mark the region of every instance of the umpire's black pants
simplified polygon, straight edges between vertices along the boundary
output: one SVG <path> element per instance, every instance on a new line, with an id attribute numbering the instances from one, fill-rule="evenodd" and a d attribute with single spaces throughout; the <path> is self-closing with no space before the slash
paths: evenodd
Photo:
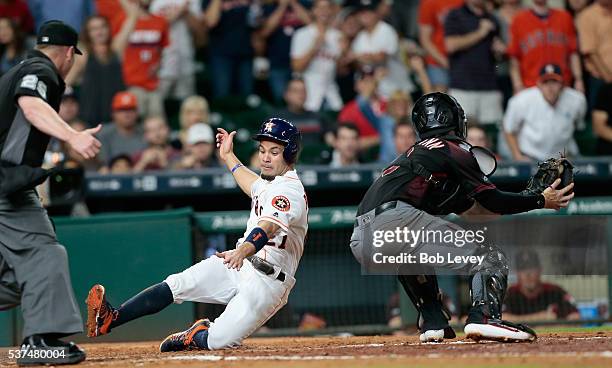
<path id="1" fill-rule="evenodd" d="M 54 333 L 62 335 L 69 335 L 83 331 L 81 315 L 76 303 L 70 279 L 67 254 L 65 249 L 57 240 L 55 232 L 46 212 L 35 192 L 31 190 L 14 194 L 6 198 L 0 198 L 0 310 L 8 309 L 21 305 L 24 322 L 23 337 L 35 334 Z"/>

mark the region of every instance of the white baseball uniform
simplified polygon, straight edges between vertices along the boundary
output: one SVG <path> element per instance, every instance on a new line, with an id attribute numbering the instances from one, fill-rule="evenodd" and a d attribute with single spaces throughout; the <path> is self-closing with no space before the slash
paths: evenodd
<path id="1" fill-rule="evenodd" d="M 273 275 L 267 275 L 255 269 L 249 261 L 245 260 L 240 270 L 228 269 L 221 258 L 213 256 L 194 265 L 180 273 L 168 276 L 165 281 L 171 289 L 176 304 L 186 301 L 221 304 L 228 304 L 225 310 L 209 327 L 208 346 L 211 350 L 237 346 L 247 337 L 260 327 L 287 303 L 288 295 L 295 283 L 294 276 L 304 249 L 304 242 L 308 226 L 307 221 L 308 209 L 307 200 L 304 188 L 295 171 L 289 171 L 282 176 L 278 176 L 272 181 L 257 179 L 251 189 L 252 202 L 250 215 L 244 236 L 238 240 L 237 245 L 241 244 L 251 231 L 262 220 L 277 224 L 280 228 L 269 240 L 268 244 L 258 252 L 257 256 L 273 264 L 275 271 Z M 280 272 L 285 272 L 285 280 L 282 282 L 276 278 Z"/>

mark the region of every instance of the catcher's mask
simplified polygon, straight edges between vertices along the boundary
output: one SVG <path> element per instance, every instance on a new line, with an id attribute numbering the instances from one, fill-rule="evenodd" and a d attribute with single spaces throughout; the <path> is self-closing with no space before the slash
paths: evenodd
<path id="1" fill-rule="evenodd" d="M 289 121 L 279 118 L 270 118 L 262 124 L 258 133 L 253 138 L 254 140 L 259 141 L 266 140 L 275 142 L 284 145 L 283 157 L 287 164 L 293 164 L 297 161 L 298 155 L 300 149 L 301 137 L 299 130 Z"/>
<path id="2" fill-rule="evenodd" d="M 422 95 L 415 103 L 412 112 L 412 120 L 415 126 L 420 139 L 424 139 L 444 135 L 452 131 L 458 137 L 465 140 L 467 135 L 467 120 L 463 109 L 454 97 L 444 93 L 438 92 Z"/>

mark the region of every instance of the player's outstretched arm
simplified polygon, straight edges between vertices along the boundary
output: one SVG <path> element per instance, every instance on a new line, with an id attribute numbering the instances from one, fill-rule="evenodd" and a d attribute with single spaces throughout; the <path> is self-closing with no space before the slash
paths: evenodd
<path id="1" fill-rule="evenodd" d="M 236 133 L 236 130 L 229 133 L 224 128 L 217 128 L 218 131 L 216 135 L 216 143 L 219 150 L 219 158 L 224 162 L 226 166 L 232 173 L 237 183 L 244 193 L 246 193 L 250 198 L 251 194 L 251 188 L 253 184 L 259 177 L 257 174 L 249 169 L 240 162 L 233 151 L 233 139 Z"/>
<path id="2" fill-rule="evenodd" d="M 556 189 L 561 182 L 558 178 L 549 187 L 544 190 L 542 194 L 529 194 L 505 192 L 497 189 L 486 190 L 479 193 L 475 196 L 475 200 L 486 209 L 491 212 L 501 214 L 514 214 L 529 211 L 535 209 L 544 208 L 558 210 L 561 208 L 567 207 L 569 203 L 574 196 L 573 190 L 574 184 L 572 183 L 561 189 Z"/>
<path id="3" fill-rule="evenodd" d="M 279 230 L 280 226 L 268 221 L 263 220 L 258 222 L 258 226 L 250 233 L 246 240 L 235 249 L 223 252 L 217 252 L 216 256 L 224 259 L 224 263 L 230 269 L 234 268 L 240 270 L 245 259 L 255 254 L 268 243 L 268 239 L 273 237 L 275 233 Z"/>

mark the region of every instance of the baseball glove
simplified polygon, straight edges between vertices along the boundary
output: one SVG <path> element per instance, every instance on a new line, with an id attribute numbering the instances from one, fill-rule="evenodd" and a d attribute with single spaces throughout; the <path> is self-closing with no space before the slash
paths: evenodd
<path id="1" fill-rule="evenodd" d="M 574 181 L 573 164 L 565 157 L 562 155 L 558 158 L 550 158 L 538 164 L 538 170 L 530 179 L 525 190 L 524 189 L 521 193 L 527 194 L 540 194 L 557 179 L 560 178 L 562 182 L 558 185 L 557 189 L 563 188 L 570 184 Z"/>

